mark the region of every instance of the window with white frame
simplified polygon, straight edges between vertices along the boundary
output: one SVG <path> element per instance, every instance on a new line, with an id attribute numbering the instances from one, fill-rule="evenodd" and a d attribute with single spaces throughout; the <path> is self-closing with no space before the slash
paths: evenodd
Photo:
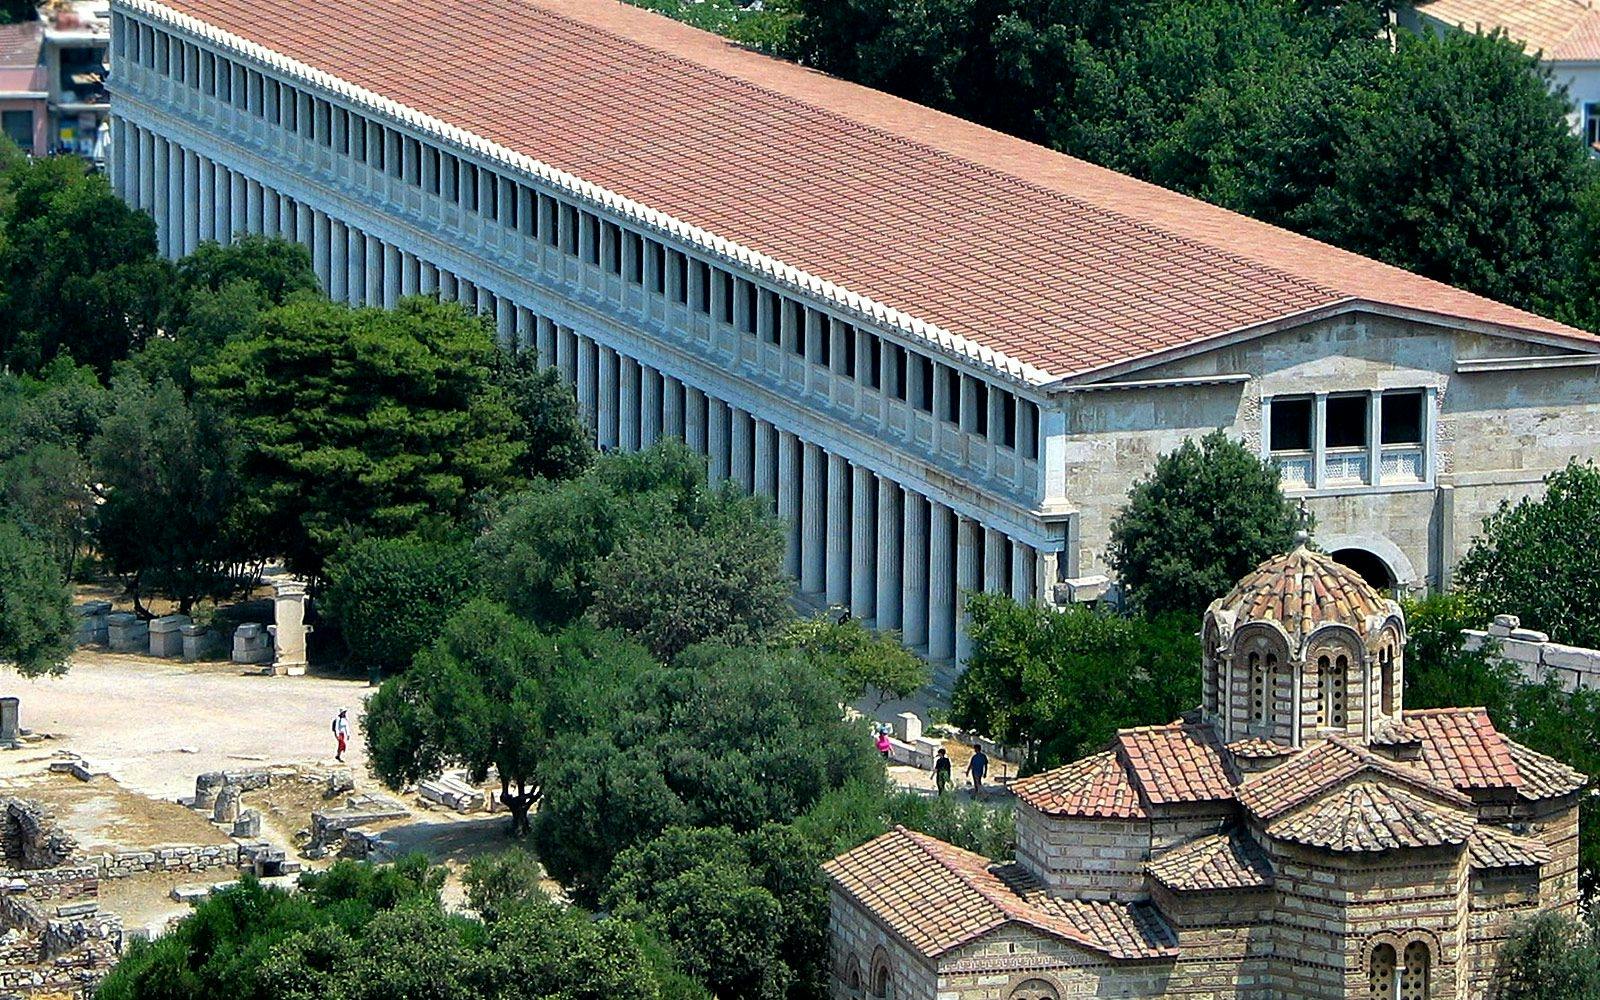
<path id="1" fill-rule="evenodd" d="M 1323 396 L 1295 395 L 1274 397 L 1266 401 L 1265 450 L 1278 465 L 1286 490 L 1364 486 L 1421 484 L 1427 481 L 1426 445 L 1430 418 L 1426 392 L 1420 388 L 1327 394 Z"/>

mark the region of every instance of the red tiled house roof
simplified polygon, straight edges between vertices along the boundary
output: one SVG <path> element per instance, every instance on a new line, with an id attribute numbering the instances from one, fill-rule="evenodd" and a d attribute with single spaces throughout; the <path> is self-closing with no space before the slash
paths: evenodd
<path id="1" fill-rule="evenodd" d="M 1360 781 L 1323 793 L 1302 807 L 1273 821 L 1265 828 L 1272 837 L 1341 853 L 1379 852 L 1403 848 L 1433 847 L 1464 844 L 1472 834 L 1477 822 L 1467 806 L 1452 808 L 1421 797 L 1399 785 L 1375 780 Z"/>
<path id="2" fill-rule="evenodd" d="M 1269 888 L 1272 884 L 1272 867 L 1264 852 L 1248 835 L 1238 830 L 1201 837 L 1156 856 L 1145 866 L 1148 873 L 1160 883 L 1175 892 Z"/>
<path id="3" fill-rule="evenodd" d="M 1241 579 L 1228 594 L 1213 604 L 1211 609 L 1235 611 L 1237 623 L 1271 621 L 1281 625 L 1293 643 L 1298 643 L 1319 626 L 1328 623 L 1348 624 L 1364 633 L 1367 619 L 1393 614 L 1393 604 L 1356 573 L 1328 555 L 1302 545 L 1290 552 L 1268 558 Z"/>
<path id="4" fill-rule="evenodd" d="M 823 869 L 835 886 L 885 923 L 889 929 L 922 955 L 935 959 L 1011 923 L 1022 924 L 1044 934 L 1116 958 L 1154 958 L 1177 954 L 1173 936 L 1149 906 L 1111 903 L 1081 904 L 1050 898 L 1032 875 L 1016 864 L 1001 865 L 926 835 L 899 827 L 825 863 Z"/>
<path id="5" fill-rule="evenodd" d="M 1583 787 L 1588 780 L 1583 774 L 1556 760 L 1516 743 L 1497 731 L 1484 708 L 1472 707 L 1405 711 L 1404 718 L 1410 728 L 1422 731 L 1422 764 L 1439 783 L 1447 783 L 1464 792 L 1513 791 L 1524 799 L 1535 800 L 1565 796 Z"/>
<path id="6" fill-rule="evenodd" d="M 590 0 L 483 0 L 468 9 L 434 0 L 331 5 L 309 15 L 299 0 L 121 0 L 134 10 L 190 16 L 366 90 L 833 285 L 866 312 L 900 311 L 903 325 L 1034 382 L 1088 375 L 1358 307 L 1368 307 L 1593 351 L 1600 338 L 893 97 L 740 49 L 727 41 L 625 4 Z"/>

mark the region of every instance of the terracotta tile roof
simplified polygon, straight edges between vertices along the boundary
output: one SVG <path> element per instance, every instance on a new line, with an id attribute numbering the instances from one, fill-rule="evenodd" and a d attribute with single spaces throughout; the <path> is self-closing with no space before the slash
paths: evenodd
<path id="1" fill-rule="evenodd" d="M 1254 759 L 1261 759 L 1288 756 L 1298 752 L 1296 748 L 1257 737 L 1247 737 L 1226 744 L 1227 751 L 1235 757 Z"/>
<path id="2" fill-rule="evenodd" d="M 1536 867 L 1553 861 L 1553 852 L 1547 845 L 1533 838 L 1520 837 L 1505 829 L 1488 825 L 1480 825 L 1474 831 L 1468 843 L 1470 861 L 1473 867 L 1484 869 L 1531 866 Z"/>
<path id="3" fill-rule="evenodd" d="M 1066 765 L 1013 782 L 1010 787 L 1018 799 L 1049 815 L 1112 818 L 1142 818 L 1147 815 L 1129 775 L 1115 752 L 1105 751 Z"/>
<path id="4" fill-rule="evenodd" d="M 1116 958 L 1146 958 L 1177 953 L 1170 930 L 1148 909 L 1108 903 L 1083 908 L 1050 899 L 1033 875 L 1016 865 L 1001 865 L 927 835 L 897 828 L 825 863 L 822 868 L 838 888 L 875 915 L 921 954 L 933 959 L 1008 924 L 1021 923 L 1040 932 Z"/>
<path id="5" fill-rule="evenodd" d="M 1532 750 L 1508 738 L 1503 738 L 1522 782 L 1518 790 L 1520 797 L 1531 800 L 1560 797 L 1579 790 L 1589 782 L 1586 775 L 1553 758 Z"/>
<path id="6" fill-rule="evenodd" d="M 1281 625 L 1296 644 L 1321 624 L 1345 623 L 1365 635 L 1368 617 L 1390 615 L 1393 603 L 1373 588 L 1358 573 L 1326 555 L 1302 545 L 1290 552 L 1270 557 L 1242 578 L 1228 594 L 1213 604 L 1211 608 L 1235 611 L 1239 622 L 1271 620 Z"/>
<path id="7" fill-rule="evenodd" d="M 1422 763 L 1437 781 L 1465 791 L 1520 788 L 1523 780 L 1504 736 L 1497 731 L 1484 708 L 1443 708 L 1404 712 L 1405 722 L 1423 732 Z"/>
<path id="8" fill-rule="evenodd" d="M 1149 805 L 1232 800 L 1236 777 L 1212 727 L 1207 724 L 1172 723 L 1168 725 L 1120 730 L 1116 738 L 1116 751 Z"/>
<path id="9" fill-rule="evenodd" d="M 1159 855 L 1147 864 L 1148 873 L 1163 885 L 1174 891 L 1232 890 L 1271 887 L 1273 872 L 1270 862 L 1260 847 L 1246 834 L 1236 829 L 1227 832 L 1202 837 Z"/>
<path id="10" fill-rule="evenodd" d="M 1424 730 L 1418 726 L 1407 722 L 1404 718 L 1382 717 L 1373 722 L 1371 744 L 1388 747 L 1413 746 L 1421 743 L 1424 737 Z"/>
<path id="11" fill-rule="evenodd" d="M 468 8 L 438 0 L 393 0 L 320 6 L 311 17 L 300 0 L 118 0 L 129 7 L 189 15 L 521 154 L 966 339 L 976 353 L 998 351 L 1023 378 L 1047 380 L 1155 358 L 1212 340 L 1294 322 L 1309 312 L 1371 304 L 1595 350 L 1600 338 L 871 90 L 762 56 L 650 12 L 607 0 L 481 0 Z"/>
<path id="12" fill-rule="evenodd" d="M 0 25 L 0 93 L 44 93 L 48 87 L 47 70 L 41 57 L 45 25 L 37 21 Z"/>
<path id="13" fill-rule="evenodd" d="M 1395 785 L 1375 780 L 1354 783 L 1331 791 L 1306 806 L 1270 823 L 1265 830 L 1272 837 L 1339 852 L 1372 852 L 1411 847 L 1430 847 L 1465 843 L 1476 827 L 1474 816 L 1463 810 L 1440 806 Z"/>
<path id="14" fill-rule="evenodd" d="M 1437 783 L 1423 770 L 1386 759 L 1339 739 L 1329 739 L 1309 748 L 1296 758 L 1248 780 L 1237 789 L 1237 799 L 1257 818 L 1268 821 L 1366 772 L 1404 783 L 1433 797 L 1465 807 L 1472 801 L 1449 786 Z"/>
<path id="15" fill-rule="evenodd" d="M 1503 29 L 1510 38 L 1525 43 L 1530 52 L 1541 52 L 1546 60 L 1600 60 L 1600 13 L 1582 0 L 1426 0 L 1418 5 L 1419 12 L 1442 23 L 1471 31 Z"/>

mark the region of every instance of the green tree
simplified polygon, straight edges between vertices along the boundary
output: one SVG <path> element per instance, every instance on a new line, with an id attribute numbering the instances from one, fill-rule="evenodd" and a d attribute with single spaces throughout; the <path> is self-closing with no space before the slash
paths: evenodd
<path id="1" fill-rule="evenodd" d="M 793 583 L 782 573 L 783 533 L 763 498 L 743 496 L 729 483 L 703 494 L 683 518 L 633 531 L 593 565 L 591 617 L 602 627 L 622 629 L 646 645 L 656 657 L 667 661 L 689 646 L 711 639 L 738 644 L 756 641 L 775 625 L 792 615 L 788 602 Z"/>
<path id="2" fill-rule="evenodd" d="M 1177 615 L 1151 620 L 1117 617 L 1078 606 L 1060 611 L 995 595 L 975 595 L 970 599 L 972 652 L 967 670 L 958 680 L 953 694 L 951 718 L 957 724 L 1026 750 L 1029 770 L 1040 770 L 1083 757 L 1105 744 L 1119 728 L 1166 723 L 1200 703 L 1200 649 L 1192 620 Z"/>
<path id="3" fill-rule="evenodd" d="M 1111 523 L 1110 559 L 1133 607 L 1148 614 L 1181 613 L 1196 620 L 1212 601 L 1226 594 L 1240 578 L 1269 556 L 1289 550 L 1293 543 L 1298 519 L 1296 508 L 1283 494 L 1278 469 L 1218 429 L 1196 442 L 1188 438 L 1178 449 L 1159 457 L 1152 473 L 1131 487 L 1127 504 Z"/>
<path id="4" fill-rule="evenodd" d="M 882 780 L 882 763 L 871 746 L 865 723 L 841 719 L 838 687 L 832 678 L 807 670 L 798 654 L 759 649 L 704 646 L 684 651 L 671 666 L 658 667 L 619 692 L 588 729 L 577 730 L 542 774 L 545 796 L 533 825 L 539 856 L 551 872 L 582 899 L 596 898 L 617 854 L 674 826 L 725 826 L 743 833 L 806 811 L 825 792 L 853 780 Z"/>
<path id="5" fill-rule="evenodd" d="M 491 379 L 501 390 L 513 411 L 518 425 L 513 437 L 525 445 L 517 468 L 524 478 L 542 477 L 553 480 L 571 479 L 581 474 L 594 460 L 594 450 L 577 410 L 574 391 L 563 382 L 558 368 L 538 368 L 536 355 L 531 352 L 496 351 L 491 360 Z"/>
<path id="6" fill-rule="evenodd" d="M 296 241 L 247 233 L 227 243 L 206 241 L 177 263 L 178 276 L 186 291 L 206 290 L 215 293 L 236 282 L 246 282 L 256 286 L 270 303 L 280 305 L 298 293 L 318 293 L 319 289 L 309 249 Z"/>
<path id="7" fill-rule="evenodd" d="M 1515 504 L 1503 502 L 1498 510 L 1484 520 L 1482 532 L 1474 541 L 1457 569 L 1456 584 L 1487 614 L 1510 613 L 1518 615 L 1525 626 L 1547 632 L 1558 641 L 1579 646 L 1600 646 L 1600 574 L 1595 574 L 1589 561 L 1600 542 L 1600 469 L 1591 462 L 1574 462 L 1546 477 L 1543 496 L 1526 498 Z"/>
<path id="8" fill-rule="evenodd" d="M 606 908 L 618 917 L 637 922 L 671 945 L 683 969 L 723 1000 L 767 1000 L 826 995 L 827 895 L 812 847 L 789 826 L 770 824 L 741 834 L 724 827 L 700 829 L 673 826 L 652 840 L 627 849 L 618 856 L 603 898 Z"/>
<path id="9" fill-rule="evenodd" d="M 0 661 L 8 661 L 24 676 L 65 673 L 74 631 L 70 594 L 59 568 L 46 545 L 26 535 L 18 525 L 8 520 L 0 520 Z"/>
<path id="10" fill-rule="evenodd" d="M 477 593 L 479 569 L 470 544 L 462 540 L 434 541 L 409 537 L 398 539 L 367 538 L 338 550 L 327 566 L 328 587 L 323 604 L 324 615 L 336 625 L 356 668 L 394 673 L 408 668 L 418 652 L 432 645 L 453 613 Z"/>
<path id="11" fill-rule="evenodd" d="M 480 492 L 501 490 L 511 485 L 522 447 L 510 437 L 513 411 L 489 375 L 494 345 L 484 321 L 459 307 L 417 298 L 403 300 L 395 310 L 354 309 L 312 297 L 297 297 L 262 316 L 257 333 L 224 342 L 213 361 L 195 374 L 201 397 L 233 420 L 240 434 L 251 516 L 296 572 L 319 577 L 328 556 L 350 537 L 368 534 L 397 537 L 427 526 L 460 524 Z"/>
<path id="12" fill-rule="evenodd" d="M 187 614 L 197 599 L 228 594 L 254 575 L 240 570 L 254 552 L 251 535 L 240 512 L 244 499 L 238 444 L 231 425 L 202 401 L 189 402 L 177 386 L 163 378 L 151 383 L 131 368 L 118 374 L 112 381 L 113 407 L 88 448 L 97 479 L 104 485 L 104 500 L 94 515 L 95 545 L 112 569 L 125 577 L 137 608 L 142 593 L 161 592 L 179 603 L 179 613 Z"/>
<path id="13" fill-rule="evenodd" d="M 108 376 L 113 363 L 157 333 L 174 285 L 171 266 L 156 256 L 155 222 L 118 199 L 102 175 L 87 173 L 83 162 L 74 157 L 41 159 L 6 171 L 5 185 L 10 204 L 0 224 L 0 360 L 16 371 L 34 371 L 64 353 Z"/>
<path id="14" fill-rule="evenodd" d="M 1484 706 L 1495 720 L 1508 720 L 1517 689 L 1524 682 L 1515 664 L 1497 657 L 1497 647 L 1469 651 L 1462 629 L 1484 629 L 1485 619 L 1475 604 L 1458 592 L 1437 593 L 1404 604 L 1407 632 L 1404 671 L 1404 705 L 1410 709 L 1465 706 Z"/>
<path id="15" fill-rule="evenodd" d="M 598 707 L 608 693 L 647 668 L 649 660 L 640 648 L 582 629 L 547 636 L 493 602 L 476 599 L 450 618 L 435 644 L 419 653 L 406 673 L 388 681 L 369 699 L 362 723 L 374 771 L 394 789 L 439 774 L 448 766 L 464 767 L 480 783 L 493 766 L 501 783 L 501 802 L 510 810 L 512 835 L 529 831 L 528 813 L 548 788 L 553 759 L 571 736 L 601 724 Z"/>
<path id="16" fill-rule="evenodd" d="M 109 406 L 109 397 L 93 370 L 62 358 L 46 366 L 39 376 L 0 374 L 0 515 L 16 521 L 25 531 L 49 547 L 63 575 L 71 577 L 88 535 L 90 517 L 98 500 L 85 449 Z"/>
<path id="17" fill-rule="evenodd" d="M 818 668 L 836 675 L 848 697 L 854 701 L 875 690 L 879 705 L 892 698 L 905 699 L 929 683 L 929 669 L 924 661 L 902 645 L 898 632 L 874 632 L 852 618 L 840 621 L 827 613 L 790 622 L 774 639 L 775 646 L 799 650 Z"/>
<path id="18" fill-rule="evenodd" d="M 979 800 L 962 801 L 953 796 L 930 796 L 892 787 L 885 782 L 854 782 L 824 794 L 807 812 L 795 820 L 793 826 L 813 846 L 818 858 L 835 857 L 899 825 L 922 832 L 951 844 L 1003 863 L 1012 860 L 1015 850 L 1015 816 L 1010 806 L 995 806 Z"/>
<path id="19" fill-rule="evenodd" d="M 1545 912 L 1533 916 L 1519 924 L 1510 938 L 1501 946 L 1496 963 L 1494 995 L 1502 1000 L 1571 1000 L 1575 998 L 1600 996 L 1600 935 L 1593 924 L 1554 912 Z"/>

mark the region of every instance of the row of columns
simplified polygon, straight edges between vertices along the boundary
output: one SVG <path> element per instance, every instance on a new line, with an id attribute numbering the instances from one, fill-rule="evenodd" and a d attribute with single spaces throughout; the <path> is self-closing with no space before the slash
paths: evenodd
<path id="1" fill-rule="evenodd" d="M 1037 594 L 1038 555 L 1031 547 L 879 473 L 669 374 L 542 316 L 371 234 L 121 118 L 114 118 L 113 184 L 124 199 L 156 218 L 161 251 L 175 258 L 192 252 L 205 240 L 226 241 L 243 234 L 278 235 L 307 245 L 319 281 L 334 300 L 391 307 L 404 295 L 437 295 L 493 317 L 499 343 L 508 349 L 537 351 L 540 366 L 555 366 L 574 391 L 581 418 L 602 451 L 647 449 L 663 436 L 680 437 L 707 459 L 710 482 L 732 481 L 745 492 L 766 497 L 787 528 L 784 563 L 802 593 L 883 629 L 900 629 L 907 645 L 924 648 L 930 660 L 966 659 L 969 645 L 961 614 L 968 594 L 999 591 L 1027 601 Z"/>

